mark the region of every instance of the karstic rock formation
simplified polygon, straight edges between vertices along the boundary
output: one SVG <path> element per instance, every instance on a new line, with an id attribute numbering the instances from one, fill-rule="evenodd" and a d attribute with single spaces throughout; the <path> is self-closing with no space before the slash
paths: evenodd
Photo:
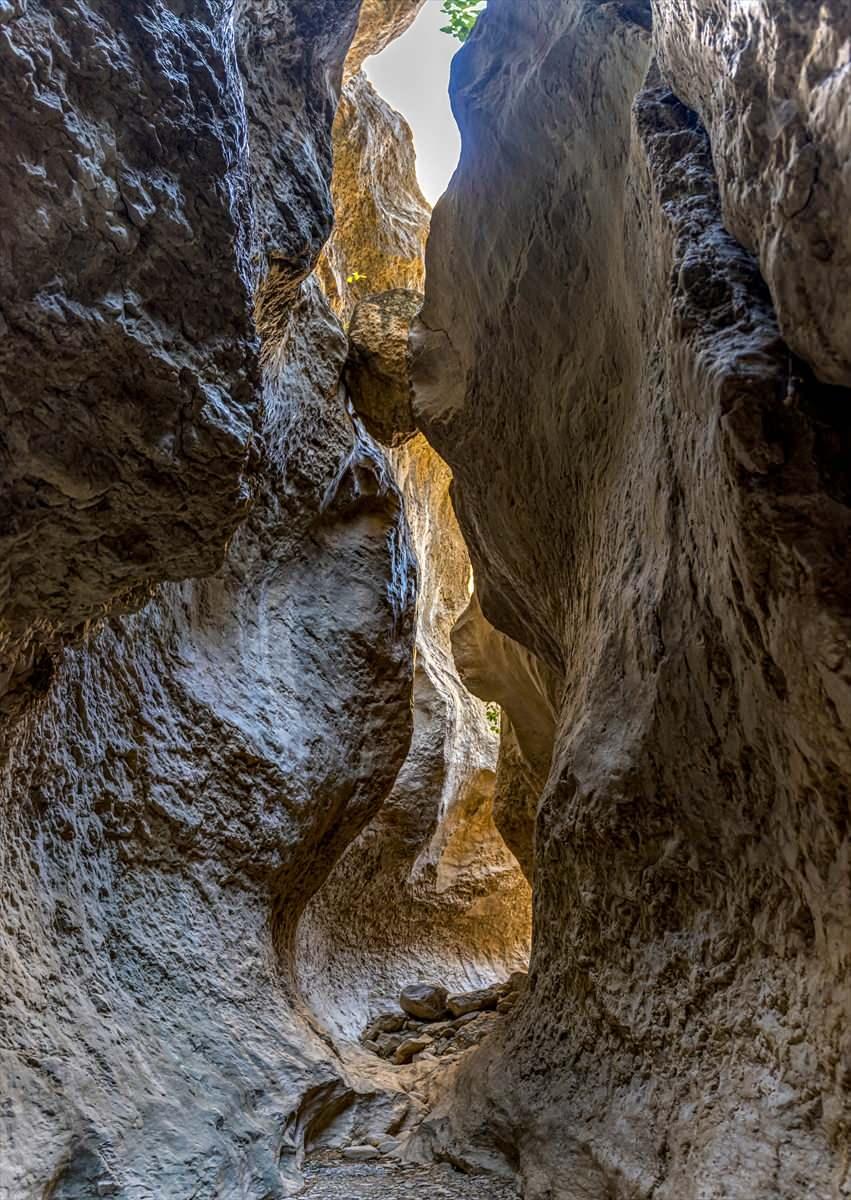
<path id="1" fill-rule="evenodd" d="M 418 189 L 411 131 L 366 80 L 362 64 L 412 25 L 424 0 L 66 0 L 0 0 L 0 549 L 0 1200 L 282 1200 L 288 1196 L 523 1196 L 527 1200 L 848 1200 L 851 1196 L 851 572 L 851 10 L 845 0 L 491 0 L 454 64 L 450 90 L 464 145 L 458 172 L 432 215 Z"/>
<path id="2" fill-rule="evenodd" d="M 415 335 L 415 416 L 455 474 L 454 503 L 471 555 L 483 615 L 564 681 L 552 762 L 536 811 L 534 835 L 534 936 L 528 997 L 504 1035 L 465 1062 L 458 1094 L 434 1120 L 434 1136 L 459 1156 L 511 1145 L 527 1196 L 826 1199 L 849 1195 L 849 967 L 848 786 L 851 775 L 851 634 L 849 450 L 848 333 L 849 77 L 850 11 L 843 5 L 737 6 L 693 0 L 649 5 L 494 1 L 454 65 L 452 95 L 465 146 L 459 170 L 432 218 L 423 319 Z"/>

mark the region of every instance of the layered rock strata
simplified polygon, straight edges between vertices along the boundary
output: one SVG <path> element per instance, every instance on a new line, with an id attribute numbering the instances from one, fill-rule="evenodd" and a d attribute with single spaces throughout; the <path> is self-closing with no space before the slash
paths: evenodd
<path id="1" fill-rule="evenodd" d="M 459 1157 L 508 1158 L 530 1197 L 772 1198 L 826 1200 L 848 1194 L 847 1075 L 851 917 L 847 887 L 847 798 L 850 775 L 849 392 L 818 382 L 844 380 L 848 181 L 840 162 L 846 122 L 835 110 L 847 81 L 848 28 L 843 6 L 790 6 L 775 18 L 721 4 L 661 3 L 649 6 L 493 1 L 454 65 L 451 95 L 465 142 L 460 167 L 433 217 L 422 324 L 415 339 L 415 416 L 454 474 L 454 498 L 485 617 L 564 680 L 552 765 L 537 808 L 534 842 L 535 929 L 528 996 L 503 1029 L 462 1065 L 457 1093 L 432 1122 L 435 1142 Z M 787 115 L 776 137 L 751 127 Z M 820 169 L 808 196 L 805 163 Z"/>

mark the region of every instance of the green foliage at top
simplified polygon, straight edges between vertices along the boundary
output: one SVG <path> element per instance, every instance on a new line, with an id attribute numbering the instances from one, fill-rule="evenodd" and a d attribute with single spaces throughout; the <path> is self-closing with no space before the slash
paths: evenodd
<path id="1" fill-rule="evenodd" d="M 488 702 L 486 705 L 486 717 L 488 725 L 492 733 L 499 735 L 501 727 L 501 709 L 499 705 L 494 702 Z"/>
<path id="2" fill-rule="evenodd" d="M 462 42 L 466 40 L 471 32 L 479 15 L 485 9 L 487 0 L 443 0 L 441 11 L 448 17 L 448 24 L 442 27 L 442 31 L 456 37 Z"/>

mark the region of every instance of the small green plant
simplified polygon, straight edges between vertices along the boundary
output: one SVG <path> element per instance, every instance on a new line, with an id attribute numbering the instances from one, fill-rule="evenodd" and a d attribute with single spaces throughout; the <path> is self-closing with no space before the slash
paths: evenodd
<path id="1" fill-rule="evenodd" d="M 366 280 L 367 276 L 356 270 L 347 276 L 346 281 L 348 285 L 358 284 Z"/>
<path id="2" fill-rule="evenodd" d="M 441 11 L 448 17 L 448 24 L 442 27 L 442 31 L 455 37 L 462 42 L 466 41 L 473 29 L 480 13 L 485 9 L 487 0 L 443 0 Z"/>
<path id="3" fill-rule="evenodd" d="M 498 736 L 500 734 L 501 722 L 501 708 L 496 702 L 488 702 L 486 705 L 486 719 L 491 732 Z"/>

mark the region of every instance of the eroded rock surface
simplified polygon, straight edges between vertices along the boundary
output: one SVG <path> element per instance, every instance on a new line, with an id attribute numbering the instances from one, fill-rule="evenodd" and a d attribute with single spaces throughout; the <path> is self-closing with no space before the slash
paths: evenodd
<path id="1" fill-rule="evenodd" d="M 452 94 L 465 142 L 459 172 L 434 214 L 415 370 L 415 416 L 455 475 L 454 496 L 485 618 L 540 659 L 564 684 L 552 765 L 538 806 L 534 843 L 535 938 L 525 1003 L 461 1065 L 457 1092 L 432 1119 L 433 1140 L 463 1158 L 515 1152 L 528 1196 L 827 1200 L 848 1191 L 847 1081 L 839 1065 L 849 1053 L 847 795 L 850 775 L 849 393 L 817 382 L 813 370 L 840 379 L 825 346 L 845 347 L 848 174 L 830 169 L 815 210 L 780 222 L 802 242 L 775 239 L 791 141 L 778 141 L 771 161 L 747 138 L 760 57 L 772 18 L 757 5 L 724 28 L 725 5 L 654 4 L 664 77 L 656 72 L 645 6 L 493 1 L 454 65 Z M 844 9 L 787 5 L 803 33 L 760 67 L 801 130 L 797 67 L 814 46 L 807 77 L 827 104 L 848 82 Z M 841 116 L 813 147 L 827 165 L 846 124 Z M 825 273 L 808 269 L 816 223 L 826 239 Z M 826 294 L 818 320 L 805 317 L 811 287 Z"/>
<path id="2" fill-rule="evenodd" d="M 3 425 L 0 554 L 0 689 L 10 692 L 3 711 L 17 713 L 46 690 L 60 646 L 106 612 L 138 608 L 154 583 L 211 573 L 221 564 L 228 539 L 246 514 L 259 461 L 256 437 L 261 389 L 251 293 L 267 267 L 288 292 L 312 267 L 330 228 L 330 131 L 344 55 L 357 18 L 357 0 L 331 0 L 318 24 L 311 0 L 240 4 L 237 20 L 218 2 L 183 12 L 183 6 L 21 2 L 4 4 L 0 29 L 0 96 L 3 104 L 0 253 L 0 398 Z"/>
<path id="3" fill-rule="evenodd" d="M 749 6 L 742 9 L 730 0 L 672 0 L 655 6 L 657 43 L 661 65 L 676 94 L 700 115 L 710 138 L 725 224 L 742 245 L 755 252 L 769 288 L 781 333 L 793 351 L 805 358 L 819 376 L 829 383 L 851 385 L 851 314 L 847 300 L 851 285 L 851 226 L 847 214 L 851 174 L 851 11 L 844 0 Z"/>
<path id="4" fill-rule="evenodd" d="M 422 292 L 424 280 L 424 255 L 430 210 L 418 186 L 413 138 L 406 121 L 379 96 L 362 72 L 351 77 L 344 88 L 333 129 L 334 156 L 333 195 L 336 225 L 320 261 L 319 276 L 334 310 L 347 324 L 359 299 L 388 290 L 401 288 Z"/>
<path id="5" fill-rule="evenodd" d="M 397 1002 L 400 989 L 412 980 L 439 980 L 456 992 L 488 984 L 526 965 L 529 934 L 529 888 L 492 819 L 497 740 L 487 722 L 485 706 L 462 685 L 452 657 L 450 631 L 469 599 L 470 563 L 450 501 L 451 473 L 420 435 L 410 437 L 408 351 L 402 333 L 421 302 L 415 291 L 423 277 L 422 255 L 430 215 L 417 186 L 411 136 L 407 124 L 356 77 L 349 82 L 334 130 L 335 166 L 332 190 L 339 219 L 319 273 L 333 306 L 350 324 L 350 357 L 347 372 L 355 405 L 378 435 L 394 447 L 389 456 L 402 495 L 420 572 L 414 688 L 414 733 L 410 752 L 388 800 L 307 908 L 298 933 L 298 972 L 305 999 L 340 1042 L 355 1045 L 367 1022 Z M 388 290 L 363 299 L 359 284 L 348 285 L 336 262 L 366 271 L 365 291 Z"/>
<path id="6" fill-rule="evenodd" d="M 3 52 L 44 83 L 45 130 L 19 116 L 4 132 L 30 138 L 44 159 L 10 156 L 1 175 L 8 186 L 46 191 L 44 237 L 11 293 L 4 275 L 3 310 L 44 358 L 27 382 L 39 399 L 16 410 L 22 428 L 52 403 L 71 431 L 85 408 L 85 455 L 69 455 L 69 473 L 87 470 L 87 454 L 124 471 L 102 509 L 48 504 L 31 529 L 20 519 L 15 553 L 45 556 L 56 576 L 22 568 L 13 581 L 23 597 L 4 628 L 16 636 L 35 611 L 52 654 L 39 702 L 4 725 L 0 742 L 1 1040 L 0 1193 L 4 1200 L 145 1195 L 280 1200 L 298 1186 L 303 1144 L 329 1111 L 352 1110 L 352 1128 L 403 1126 L 407 1107 L 365 1081 L 352 1082 L 293 997 L 293 932 L 301 909 L 382 802 L 409 747 L 415 577 L 401 497 L 384 455 L 353 416 L 342 379 L 348 341 L 314 281 L 304 282 L 330 226 L 330 149 L 335 87 L 356 16 L 356 3 L 324 5 L 321 23 L 312 2 L 240 7 L 234 47 L 228 11 L 215 4 L 191 16 L 111 5 L 52 13 L 34 3 L 0 27 Z M 114 203 L 117 224 L 138 225 L 106 183 L 126 170 L 146 192 L 161 185 L 162 197 L 124 260 L 104 226 Z M 49 143 L 64 122 L 95 156 L 90 169 L 105 179 L 89 193 Z M 149 598 L 139 612 L 79 630 L 67 645 L 68 627 L 106 609 L 127 582 L 140 579 Z M 262 128 L 251 144 L 253 215 L 245 210 L 246 131 L 288 108 L 296 115 L 283 136 Z M 232 530 L 251 438 L 255 502 L 217 570 Z M 191 398 L 209 383 L 218 390 L 209 444 Z M 33 484 L 42 468 L 21 440 L 14 467 Z M 262 366 L 250 313 L 251 285 L 262 274 L 257 313 L 263 340 Z M 14 220 L 41 220 L 38 196 L 26 192 Z M 26 247 L 28 232 L 4 230 L 15 253 Z M 148 526 L 150 552 L 132 542 L 137 523 Z M 129 289 L 144 286 L 144 309 L 130 310 Z M 210 577 L 157 585 L 157 580 L 207 572 Z M 126 84 L 125 120 L 112 120 Z"/>
<path id="7" fill-rule="evenodd" d="M 393 447 L 401 445 L 417 433 L 411 406 L 410 367 L 408 344 L 411 323 L 420 311 L 423 298 L 420 293 L 399 288 L 367 297 L 355 307 L 348 330 L 350 346 L 346 379 L 355 409 L 370 433 L 384 445 Z"/>

